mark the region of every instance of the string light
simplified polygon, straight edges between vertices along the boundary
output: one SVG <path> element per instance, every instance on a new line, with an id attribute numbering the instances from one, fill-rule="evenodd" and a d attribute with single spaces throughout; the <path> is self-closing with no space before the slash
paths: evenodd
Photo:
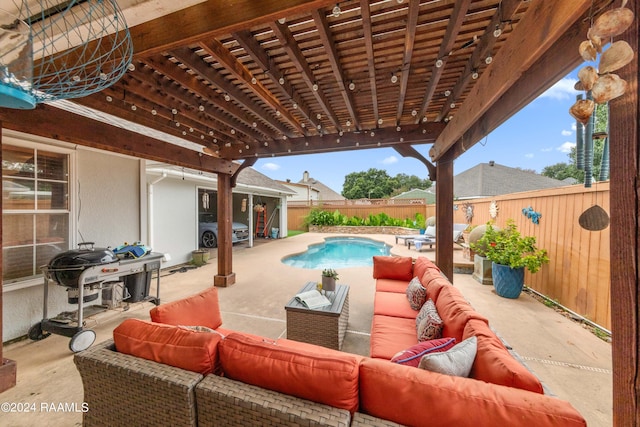
<path id="1" fill-rule="evenodd" d="M 339 17 L 341 13 L 341 8 L 340 10 L 339 4 L 336 4 L 332 10 L 332 15 L 337 18 L 338 17 Z"/>
<path id="2" fill-rule="evenodd" d="M 351 91 L 355 90 L 355 86 L 356 87 L 354 82 L 351 80 L 348 86 L 350 90 L 353 90 Z"/>
<path id="3" fill-rule="evenodd" d="M 394 74 L 396 73 L 392 73 L 391 80 L 392 83 L 394 84 L 398 82 L 398 77 Z"/>

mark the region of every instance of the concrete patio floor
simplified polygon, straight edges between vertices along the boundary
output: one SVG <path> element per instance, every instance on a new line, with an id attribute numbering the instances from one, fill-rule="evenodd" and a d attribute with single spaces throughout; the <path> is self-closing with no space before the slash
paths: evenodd
<path id="1" fill-rule="evenodd" d="M 584 416 L 591 427 L 612 426 L 612 376 L 611 345 L 598 338 L 580 324 L 565 317 L 524 293 L 514 301 L 496 296 L 491 286 L 484 286 L 473 280 L 470 274 L 454 274 L 454 283 L 476 309 L 490 320 L 490 324 L 536 374 L 553 394 L 570 402 Z M 332 234 L 305 233 L 291 238 L 260 241 L 252 249 L 240 244 L 233 249 L 233 261 L 236 284 L 219 290 L 224 327 L 274 338 L 286 337 L 285 305 L 304 283 L 321 279 L 319 271 L 295 268 L 281 264 L 280 259 L 286 255 L 304 251 L 309 244 L 318 243 Z M 21 413 L 1 413 L 0 426 L 65 426 L 82 425 L 83 384 L 73 362 L 73 355 L 68 348 L 69 338 L 53 335 L 41 341 L 24 340 L 5 346 L 4 356 L 18 362 L 18 379 L 15 387 L 0 394 L 0 401 L 21 404 L 25 409 Z M 350 309 L 348 329 L 342 351 L 368 355 L 374 288 L 371 266 L 340 269 L 340 284 L 350 284 Z M 161 301 L 166 302 L 196 293 L 212 285 L 217 266 L 215 256 L 205 266 L 180 272 L 174 268 L 161 271 Z M 126 318 L 149 319 L 149 310 L 154 304 L 143 302 L 131 304 L 126 309 L 110 310 L 88 319 L 86 326 L 96 330 L 98 342 L 109 339 L 114 328 Z M 393 247 L 391 254 L 436 257 L 434 250 L 424 250 L 420 253 L 395 243 L 394 237 L 387 235 L 365 235 L 376 240 L 384 241 Z M 118 411 L 118 405 L 127 405 L 127 396 L 117 396 L 114 411 Z M 455 250 L 455 263 L 464 263 L 460 250 Z M 153 279 L 151 294 L 155 293 Z"/>

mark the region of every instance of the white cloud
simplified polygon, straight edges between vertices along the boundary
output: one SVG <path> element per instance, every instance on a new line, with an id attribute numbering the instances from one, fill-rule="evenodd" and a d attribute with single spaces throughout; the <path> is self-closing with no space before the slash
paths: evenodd
<path id="1" fill-rule="evenodd" d="M 393 164 L 398 162 L 398 158 L 395 156 L 389 156 L 382 161 L 382 164 L 389 165 L 389 164 Z"/>
<path id="2" fill-rule="evenodd" d="M 562 130 L 561 132 L 562 136 L 569 136 L 573 134 L 573 132 L 569 130 Z"/>
<path id="3" fill-rule="evenodd" d="M 574 86 L 577 81 L 576 79 L 568 78 L 563 78 L 546 91 L 540 95 L 540 98 L 549 98 L 557 100 L 564 100 L 574 98 L 579 92 L 574 89 Z"/>
<path id="4" fill-rule="evenodd" d="M 525 158 L 526 158 L 530 159 L 534 157 L 534 154 L 532 153 L 527 153 L 526 155 L 525 153 Z"/>
<path id="5" fill-rule="evenodd" d="M 557 150 L 563 153 L 570 153 L 571 150 L 574 146 L 575 148 L 576 143 L 572 142 L 566 142 L 561 145 L 562 146 L 557 147 Z"/>
<path id="6" fill-rule="evenodd" d="M 539 151 L 544 152 L 550 152 L 554 149 L 551 147 L 546 147 L 548 148 L 543 148 Z"/>
<path id="7" fill-rule="evenodd" d="M 576 122 L 573 122 L 571 126 L 572 131 L 576 132 L 575 131 L 577 130 L 577 126 Z"/>
<path id="8" fill-rule="evenodd" d="M 266 163 L 261 167 L 264 169 L 271 171 L 276 171 L 280 169 L 281 167 L 281 166 L 275 163 L 268 162 L 270 163 Z"/>

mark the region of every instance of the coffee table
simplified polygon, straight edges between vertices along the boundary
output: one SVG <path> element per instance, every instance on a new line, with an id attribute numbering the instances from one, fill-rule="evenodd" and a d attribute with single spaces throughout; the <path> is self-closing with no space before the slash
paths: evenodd
<path id="1" fill-rule="evenodd" d="M 341 350 L 348 323 L 349 307 L 349 286 L 336 284 L 336 290 L 325 294 L 332 304 L 321 308 L 313 309 L 308 308 L 293 297 L 285 306 L 287 325 L 287 339 L 319 345 L 333 349 Z M 307 282 L 297 293 L 316 289 L 317 282 Z"/>

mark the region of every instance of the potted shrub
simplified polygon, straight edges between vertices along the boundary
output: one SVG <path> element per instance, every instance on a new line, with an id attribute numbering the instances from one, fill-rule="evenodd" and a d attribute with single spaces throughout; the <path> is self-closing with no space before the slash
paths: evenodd
<path id="1" fill-rule="evenodd" d="M 521 293 L 524 283 L 524 268 L 535 274 L 544 264 L 549 262 L 547 251 L 536 247 L 536 238 L 532 236 L 522 236 L 511 218 L 503 230 L 495 230 L 491 223 L 488 223 L 484 234 L 477 244 L 486 248 L 485 255 L 492 263 L 492 273 L 494 287 L 498 295 L 509 298 L 517 298 Z"/>
<path id="2" fill-rule="evenodd" d="M 338 279 L 338 273 L 334 269 L 328 268 L 330 269 L 323 269 L 322 274 L 322 289 L 330 292 L 334 292 L 336 287 L 336 283 L 335 283 Z"/>
<path id="3" fill-rule="evenodd" d="M 471 253 L 470 256 L 474 263 L 474 271 L 471 277 L 483 285 L 493 285 L 492 270 L 492 262 L 486 256 L 486 243 L 480 241 L 484 235 L 488 224 L 483 224 L 475 227 L 470 233 L 468 241 Z M 493 231 L 500 231 L 498 227 L 493 226 Z"/>

